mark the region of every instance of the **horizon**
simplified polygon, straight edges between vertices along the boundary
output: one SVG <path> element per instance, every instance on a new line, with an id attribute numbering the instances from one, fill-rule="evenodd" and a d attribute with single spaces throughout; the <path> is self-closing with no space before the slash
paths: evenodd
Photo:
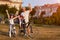
<path id="1" fill-rule="evenodd" d="M 37 5 L 40 6 L 42 6 L 46 4 L 53 4 L 60 3 L 60 0 L 43 0 L 45 1 L 41 0 L 23 0 L 23 2 L 22 6 L 25 6 L 23 7 L 28 6 L 28 4 L 29 2 L 32 6 L 33 7 Z"/>

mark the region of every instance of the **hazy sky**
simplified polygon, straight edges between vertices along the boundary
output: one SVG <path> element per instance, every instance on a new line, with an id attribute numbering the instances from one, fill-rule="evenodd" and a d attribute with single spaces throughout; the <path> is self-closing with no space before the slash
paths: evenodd
<path id="1" fill-rule="evenodd" d="M 52 4 L 60 2 L 60 0 L 23 0 L 23 6 L 27 6 L 28 2 L 29 3 L 33 6 L 38 5 L 50 4 Z"/>

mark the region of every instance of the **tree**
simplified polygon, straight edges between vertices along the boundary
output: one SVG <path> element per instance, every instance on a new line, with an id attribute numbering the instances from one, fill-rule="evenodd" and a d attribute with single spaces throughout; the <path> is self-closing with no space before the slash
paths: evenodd
<path id="1" fill-rule="evenodd" d="M 12 7 L 8 9 L 9 13 L 11 14 L 15 14 L 17 10 L 15 7 Z"/>
<path id="2" fill-rule="evenodd" d="M 7 5 L 0 5 L 0 13 L 7 13 L 4 11 L 10 7 L 6 4 Z"/>

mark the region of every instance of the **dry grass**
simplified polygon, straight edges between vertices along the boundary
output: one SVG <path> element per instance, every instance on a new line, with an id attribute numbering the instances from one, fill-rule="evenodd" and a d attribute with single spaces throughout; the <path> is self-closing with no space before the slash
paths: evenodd
<path id="1" fill-rule="evenodd" d="M 53 28 L 49 28 L 45 27 L 47 28 L 43 27 L 33 27 L 33 31 L 34 33 L 33 32 L 31 36 L 33 37 L 31 38 L 22 36 L 18 36 L 18 27 L 16 27 L 17 34 L 16 37 L 9 38 L 8 33 L 8 29 L 10 28 L 6 25 L 0 25 L 0 40 L 60 40 L 60 28 L 59 27 Z"/>

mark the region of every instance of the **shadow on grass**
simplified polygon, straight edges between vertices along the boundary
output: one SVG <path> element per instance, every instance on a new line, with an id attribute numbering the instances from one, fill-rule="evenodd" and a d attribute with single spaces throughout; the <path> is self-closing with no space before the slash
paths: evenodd
<path id="1" fill-rule="evenodd" d="M 34 24 L 35 27 L 40 27 L 51 28 L 60 28 L 60 26 L 58 25 L 51 25 L 39 24 Z"/>
<path id="2" fill-rule="evenodd" d="M 8 32 L 0 31 L 0 35 L 8 36 Z"/>

